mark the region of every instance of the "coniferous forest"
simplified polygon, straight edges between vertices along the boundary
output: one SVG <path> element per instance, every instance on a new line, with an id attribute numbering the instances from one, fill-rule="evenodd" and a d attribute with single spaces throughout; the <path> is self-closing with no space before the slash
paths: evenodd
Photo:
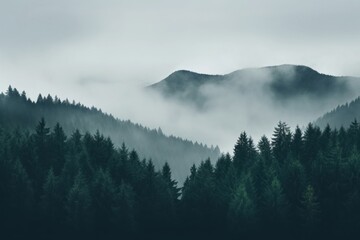
<path id="1" fill-rule="evenodd" d="M 0 0 L 0 240 L 360 240 L 360 13 L 360 0 L 250 1 L 224 0 L 171 1 L 125 0 L 57 1 L 35 0 Z"/>
<path id="2" fill-rule="evenodd" d="M 156 168 L 160 169 L 166 161 L 173 170 L 173 174 L 177 181 L 183 183 L 193 163 L 198 163 L 207 158 L 215 161 L 220 155 L 220 151 L 218 147 L 209 147 L 205 145 L 173 136 L 167 136 L 162 132 L 161 128 L 155 129 L 150 129 L 141 125 L 115 118 L 111 115 L 103 113 L 102 111 L 94 107 L 89 108 L 79 103 L 71 102 L 68 100 L 60 100 L 58 97 L 49 95 L 43 96 L 39 94 L 37 100 L 33 101 L 27 97 L 25 91 L 20 93 L 17 89 L 9 86 L 5 93 L 0 93 L 0 124 L 7 129 L 15 129 L 19 127 L 30 130 L 34 128 L 37 123 L 42 117 L 46 119 L 48 127 L 54 127 L 56 123 L 60 123 L 65 133 L 70 135 L 76 130 L 93 134 L 98 130 L 105 136 L 111 138 L 115 146 L 120 146 L 124 141 L 128 147 L 136 149 L 140 158 L 151 158 Z"/>
<path id="3" fill-rule="evenodd" d="M 61 125 L 57 124 L 52 128 L 47 127 L 45 119 L 41 119 L 33 130 L 0 128 L 0 239 L 66 239 L 70 238 L 83 239 L 193 239 L 227 238 L 232 239 L 347 239 L 360 233 L 360 126 L 355 120 L 348 129 L 331 129 L 328 125 L 323 131 L 310 123 L 303 132 L 298 126 L 293 133 L 286 124 L 281 122 L 276 126 L 271 139 L 263 136 L 257 145 L 245 132 L 241 133 L 234 147 L 233 156 L 223 154 L 214 165 L 209 159 L 192 168 L 183 186 L 172 179 L 170 166 L 166 164 L 157 172 L 151 160 L 139 159 L 136 150 L 128 149 L 124 143 L 119 149 L 99 132 L 92 134 L 76 130 L 67 137 Z"/>

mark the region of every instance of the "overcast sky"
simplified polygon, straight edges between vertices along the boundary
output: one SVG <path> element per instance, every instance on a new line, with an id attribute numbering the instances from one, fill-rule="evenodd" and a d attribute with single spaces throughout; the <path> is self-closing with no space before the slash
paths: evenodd
<path id="1" fill-rule="evenodd" d="M 139 88 L 163 79 L 172 72 L 179 69 L 186 69 L 199 72 L 222 74 L 246 67 L 257 67 L 287 63 L 307 65 L 325 73 L 337 75 L 353 75 L 360 76 L 360 0 L 354 0 L 273 0 L 223 0 L 219 1 L 203 0 L 184 0 L 180 1 L 162 0 L 143 1 L 125 0 L 0 0 L 0 90 L 4 91 L 9 84 L 26 91 L 33 99 L 39 92 L 55 94 L 62 98 L 74 99 L 88 105 L 94 105 L 121 118 L 131 119 L 153 127 L 160 124 L 154 120 L 146 120 L 134 110 L 124 109 L 130 107 L 121 103 L 133 98 L 131 89 Z"/>

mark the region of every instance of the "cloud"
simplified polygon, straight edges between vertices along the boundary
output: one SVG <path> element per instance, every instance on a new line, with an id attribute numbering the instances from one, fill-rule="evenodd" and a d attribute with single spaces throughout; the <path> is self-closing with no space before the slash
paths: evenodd
<path id="1" fill-rule="evenodd" d="M 107 85 L 115 82 L 99 77 L 92 76 L 88 76 L 86 77 L 81 78 L 77 81 L 79 85 L 83 86 L 90 85 Z"/>
<path id="2" fill-rule="evenodd" d="M 151 1 L 79 0 L 48 1 L 38 0 L 0 0 L 0 87 L 5 90 L 8 84 L 27 91 L 33 99 L 40 93 L 57 95 L 61 98 L 74 99 L 90 106 L 96 106 L 123 119 L 129 119 L 156 128 L 160 126 L 167 133 L 228 147 L 234 143 L 234 136 L 226 133 L 231 131 L 235 133 L 252 128 L 254 123 L 261 124 L 264 120 L 260 113 L 270 111 L 255 103 L 257 95 L 247 97 L 253 101 L 242 100 L 240 104 L 228 106 L 224 109 L 203 114 L 144 92 L 140 89 L 165 77 L 175 70 L 185 69 L 212 74 L 224 74 L 240 68 L 276 65 L 285 63 L 308 65 L 322 72 L 337 75 L 360 75 L 359 64 L 360 44 L 360 33 L 358 29 L 360 2 L 355 0 L 323 2 L 319 0 L 290 1 L 286 0 L 264 1 L 236 0 L 214 1 L 204 0 L 194 1 L 186 0 L 181 2 L 160 0 Z M 215 106 L 227 100 L 215 97 L 211 104 Z M 222 120 L 221 114 L 234 118 L 235 126 L 228 120 Z M 210 86 L 201 90 L 212 97 L 213 90 Z M 254 134 L 262 134 L 266 127 L 253 129 Z M 273 126 L 277 120 L 269 119 L 269 125 Z M 225 97 L 229 97 L 226 89 L 221 89 Z M 286 115 L 279 110 L 278 115 L 286 119 Z"/>

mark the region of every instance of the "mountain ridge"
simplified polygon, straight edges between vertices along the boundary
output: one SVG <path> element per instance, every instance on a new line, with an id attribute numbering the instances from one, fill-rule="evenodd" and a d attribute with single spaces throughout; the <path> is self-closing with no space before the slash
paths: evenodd
<path id="1" fill-rule="evenodd" d="M 333 128 L 349 127 L 352 123 L 352 122 L 356 120 L 359 121 L 360 119 L 360 96 L 353 100 L 339 105 L 335 108 L 318 118 L 314 121 L 314 124 L 322 128 L 324 128 L 328 125 Z"/>
<path id="2" fill-rule="evenodd" d="M 151 158 L 157 168 L 160 168 L 166 161 L 174 170 L 174 177 L 180 182 L 184 181 L 191 166 L 209 158 L 215 161 L 220 154 L 219 147 L 210 147 L 178 137 L 165 135 L 161 130 L 151 129 L 127 120 L 121 120 L 103 112 L 95 107 L 90 108 L 78 103 L 70 103 L 68 100 L 62 101 L 56 97 L 54 98 L 49 95 L 46 97 L 39 96 L 37 101 L 33 101 L 26 97 L 26 92 L 20 94 L 17 89 L 9 87 L 6 93 L 0 93 L 0 127 L 5 127 L 9 129 L 16 129 L 19 125 L 22 128 L 33 129 L 41 118 L 45 118 L 48 126 L 52 127 L 59 123 L 63 126 L 65 133 L 71 135 L 77 128 L 83 135 L 86 131 L 94 135 L 98 129 L 106 137 L 110 137 L 114 144 L 119 148 L 124 142 L 129 149 L 136 149 L 141 158 Z"/>
<path id="3" fill-rule="evenodd" d="M 285 100 L 292 99 L 306 95 L 310 98 L 318 99 L 322 98 L 325 100 L 334 96 L 344 97 L 353 91 L 351 84 L 355 83 L 360 86 L 360 78 L 348 76 L 334 76 L 321 73 L 308 66 L 302 65 L 282 64 L 284 65 L 268 66 L 257 68 L 247 68 L 241 69 L 222 75 L 213 75 L 195 72 L 187 70 L 179 70 L 174 72 L 162 80 L 147 87 L 155 91 L 168 98 L 175 99 L 188 103 L 191 103 L 200 109 L 204 107 L 209 99 L 203 91 L 206 86 L 212 85 L 215 89 L 224 86 L 234 89 L 239 89 L 239 94 L 242 91 L 247 91 L 248 85 L 255 84 L 259 85 L 258 88 L 264 88 L 267 92 L 271 94 L 274 100 Z"/>
<path id="4" fill-rule="evenodd" d="M 277 70 L 282 68 L 293 67 L 300 69 L 311 71 L 315 73 L 323 76 L 338 77 L 354 77 L 352 76 L 344 76 L 334 75 L 322 73 L 316 70 L 315 69 L 305 65 L 285 64 L 282 64 L 278 65 L 259 67 L 252 67 L 239 69 L 225 74 L 212 74 L 202 73 L 185 69 L 183 69 L 177 70 L 172 73 L 163 79 L 148 86 L 149 87 L 153 87 L 162 82 L 171 79 L 175 76 L 182 74 L 192 75 L 196 76 L 213 77 L 225 77 L 230 76 L 249 71 L 262 70 L 266 70 L 275 69 Z"/>

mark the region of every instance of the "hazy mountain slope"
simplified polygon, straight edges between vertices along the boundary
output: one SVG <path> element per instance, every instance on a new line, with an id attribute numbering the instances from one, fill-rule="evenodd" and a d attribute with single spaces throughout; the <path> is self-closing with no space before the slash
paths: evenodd
<path id="1" fill-rule="evenodd" d="M 224 75 L 208 75 L 185 71 L 178 71 L 161 81 L 148 87 L 148 92 L 155 94 L 167 102 L 173 104 L 173 108 L 181 110 L 186 113 L 178 117 L 184 122 L 190 122 L 196 124 L 199 135 L 203 141 L 208 139 L 220 145 L 223 150 L 232 151 L 232 142 L 236 141 L 239 132 L 247 131 L 253 136 L 255 141 L 259 140 L 264 132 L 268 137 L 273 133 L 269 130 L 280 121 L 285 121 L 292 127 L 305 125 L 344 102 L 350 101 L 360 95 L 360 78 L 331 76 L 320 73 L 306 66 L 286 65 L 268 67 L 244 69 Z"/>
<path id="2" fill-rule="evenodd" d="M 173 73 L 163 80 L 150 86 L 151 89 L 154 89 L 160 92 L 166 97 L 175 97 L 180 99 L 180 100 L 195 104 L 200 107 L 205 103 L 207 99 L 204 95 L 200 93 L 200 89 L 203 85 L 210 84 L 217 84 L 225 80 L 226 80 L 226 76 L 216 75 L 211 75 L 201 74 L 189 71 L 184 70 L 180 70 Z"/>
<path id="3" fill-rule="evenodd" d="M 346 127 L 348 127 L 355 119 L 360 120 L 360 97 L 359 97 L 349 103 L 344 104 L 340 105 L 330 112 L 327 113 L 321 117 L 316 120 L 314 123 L 320 127 L 325 127 L 328 123 L 331 127 L 340 128 L 341 126 Z"/>
<path id="4" fill-rule="evenodd" d="M 289 100 L 304 96 L 315 99 L 320 100 L 336 97 L 341 98 L 346 96 L 352 93 L 351 84 L 359 81 L 359 78 L 349 77 L 338 77 L 322 74 L 306 66 L 286 65 L 275 66 L 260 68 L 245 69 L 236 71 L 225 75 L 211 75 L 201 74 L 184 70 L 175 72 L 163 80 L 150 86 L 150 88 L 162 93 L 165 97 L 169 97 L 192 103 L 199 107 L 206 106 L 206 103 L 209 99 L 206 89 L 211 84 L 214 88 L 213 92 L 216 92 L 216 88 L 227 87 L 235 89 L 241 94 L 246 91 L 250 91 L 256 88 L 264 90 L 271 95 L 274 100 Z"/>
<path id="5" fill-rule="evenodd" d="M 49 96 L 45 98 L 39 96 L 38 100 L 34 102 L 26 98 L 25 94 L 20 95 L 16 89 L 9 88 L 6 94 L 0 94 L 0 124 L 5 127 L 11 127 L 15 128 L 18 126 L 27 128 L 32 130 L 41 118 L 44 117 L 48 125 L 52 127 L 58 122 L 62 125 L 67 134 L 71 134 L 75 129 L 79 129 L 83 133 L 87 131 L 94 133 L 98 130 L 103 134 L 110 137 L 116 146 L 120 146 L 123 142 L 131 149 L 135 148 L 141 157 L 151 158 L 156 166 L 160 167 L 167 161 L 173 170 L 174 177 L 179 181 L 183 181 L 188 174 L 191 166 L 209 157 L 213 160 L 216 160 L 220 153 L 218 148 L 210 148 L 206 146 L 176 137 L 164 135 L 161 130 L 150 129 L 134 123 L 117 119 L 110 115 L 106 114 L 95 108 L 88 108 L 80 104 L 71 103 Z"/>

